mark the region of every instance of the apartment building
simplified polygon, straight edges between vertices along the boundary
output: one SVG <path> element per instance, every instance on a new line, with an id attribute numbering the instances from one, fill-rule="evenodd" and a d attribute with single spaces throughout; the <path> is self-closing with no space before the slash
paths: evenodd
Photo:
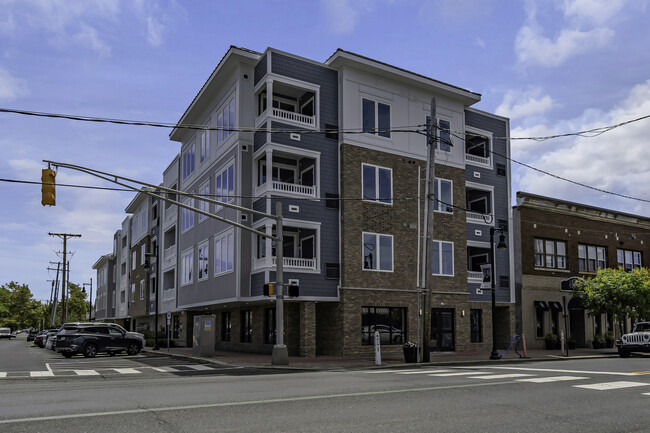
<path id="1" fill-rule="evenodd" d="M 97 271 L 95 294 L 92 311 L 92 319 L 103 321 L 113 317 L 114 305 L 114 295 L 115 291 L 114 274 L 114 254 L 108 254 L 100 257 L 95 263 L 92 268 Z M 94 290 L 91 286 L 89 290 Z"/>
<path id="2" fill-rule="evenodd" d="M 577 347 L 590 347 L 595 335 L 613 332 L 620 336 L 612 318 L 604 314 L 592 316 L 585 309 L 580 299 L 572 296 L 572 280 L 596 275 L 597 271 L 604 268 L 622 268 L 626 270 L 650 266 L 650 219 L 640 216 L 523 192 L 517 192 L 517 202 L 513 210 L 513 220 L 516 242 L 516 291 L 519 302 L 517 306 L 517 328 L 519 333 L 525 333 L 528 348 L 545 348 L 544 336 L 548 333 L 570 335 L 575 341 Z"/>
<path id="3" fill-rule="evenodd" d="M 185 337 L 181 325 L 181 317 L 184 316 L 184 311 L 178 309 L 176 305 L 176 290 L 178 286 L 178 276 L 177 269 L 178 257 L 177 244 L 179 232 L 178 227 L 178 206 L 169 201 L 160 201 L 159 206 L 162 220 L 160 226 L 161 235 L 158 244 L 159 277 L 161 296 L 157 299 L 159 310 L 159 330 L 167 331 L 166 322 L 167 313 L 171 314 L 170 321 L 170 339 L 179 343 L 185 344 Z M 179 175 L 179 158 L 175 157 L 163 173 L 163 187 L 177 190 Z M 165 198 L 175 201 L 180 198 L 175 194 L 166 194 Z"/>
<path id="4" fill-rule="evenodd" d="M 150 292 L 149 288 L 150 278 L 146 255 L 150 250 L 151 235 L 149 230 L 150 216 L 150 197 L 142 192 L 136 194 L 125 210 L 131 216 L 129 228 L 130 234 L 130 242 L 128 267 L 129 301 L 129 316 L 131 320 L 131 329 L 140 332 L 145 332 L 151 330 L 149 315 Z"/>

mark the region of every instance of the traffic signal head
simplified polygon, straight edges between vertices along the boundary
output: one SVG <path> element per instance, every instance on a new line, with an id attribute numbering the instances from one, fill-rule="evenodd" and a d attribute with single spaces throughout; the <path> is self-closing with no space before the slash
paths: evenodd
<path id="1" fill-rule="evenodd" d="M 268 283 L 263 285 L 263 292 L 264 296 L 273 296 L 273 285 L 272 283 Z"/>
<path id="2" fill-rule="evenodd" d="M 48 168 L 42 170 L 42 205 L 55 206 L 55 171 Z"/>

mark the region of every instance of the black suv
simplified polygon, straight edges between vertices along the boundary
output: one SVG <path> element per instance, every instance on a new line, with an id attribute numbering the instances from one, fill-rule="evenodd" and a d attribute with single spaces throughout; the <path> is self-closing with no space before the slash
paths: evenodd
<path id="1" fill-rule="evenodd" d="M 97 353 L 105 352 L 112 356 L 120 353 L 125 350 L 128 355 L 135 355 L 145 346 L 145 340 L 143 334 L 132 332 L 128 332 L 119 325 L 111 323 L 69 323 L 63 325 L 60 329 L 57 335 L 57 343 L 56 350 L 64 356 L 68 358 L 80 353 L 85 357 L 90 358 L 94 357 Z"/>

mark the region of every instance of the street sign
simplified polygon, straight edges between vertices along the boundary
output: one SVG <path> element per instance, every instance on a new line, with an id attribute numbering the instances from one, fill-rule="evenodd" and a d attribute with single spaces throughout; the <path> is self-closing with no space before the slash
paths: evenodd
<path id="1" fill-rule="evenodd" d="M 378 331 L 375 331 L 374 334 L 375 355 L 375 364 L 379 366 L 381 365 L 381 348 L 380 335 Z"/>
<path id="2" fill-rule="evenodd" d="M 575 282 L 581 278 L 573 276 L 565 280 L 562 280 L 561 283 L 560 291 L 567 292 L 574 292 L 575 290 Z"/>
<path id="3" fill-rule="evenodd" d="M 483 277 L 482 282 L 480 286 L 480 289 L 491 289 L 491 265 L 489 264 L 483 264 L 485 265 L 481 265 L 481 270 Z"/>
<path id="4" fill-rule="evenodd" d="M 171 324 L 170 323 L 171 318 L 171 314 L 172 313 L 168 312 L 166 317 L 167 325 Z"/>

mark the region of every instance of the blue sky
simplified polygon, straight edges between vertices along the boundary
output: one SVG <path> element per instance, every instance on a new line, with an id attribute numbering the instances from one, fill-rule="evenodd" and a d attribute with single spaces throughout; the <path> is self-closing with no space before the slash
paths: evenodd
<path id="1" fill-rule="evenodd" d="M 117 0 L 0 0 L 0 108 L 161 122 L 176 122 L 231 44 L 261 52 L 268 46 L 324 62 L 338 47 L 483 94 L 476 108 L 510 117 L 512 137 L 544 136 L 603 127 L 650 114 L 650 41 L 648 0 L 301 0 L 225 1 Z M 48 300 L 53 272 L 47 270 L 50 261 L 59 261 L 62 242 L 47 232 L 82 233 L 67 244 L 72 253 L 70 281 L 79 283 L 97 280 L 91 265 L 102 255 L 112 251 L 112 238 L 125 216 L 124 209 L 133 197 L 131 193 L 57 188 L 57 207 L 43 207 L 40 203 L 40 186 L 0 182 L 0 285 L 12 281 L 28 284 L 37 299 Z M 157 183 L 180 146 L 168 140 L 168 129 L 86 123 L 0 113 L 0 178 L 39 181 L 44 159 L 73 163 Z M 621 127 L 598 137 L 512 142 L 512 158 L 565 177 L 610 191 L 646 199 L 650 179 L 650 160 L 647 153 L 650 119 Z M 648 203 L 611 196 L 563 182 L 513 164 L 512 188 L 642 215 L 650 214 Z M 57 183 L 109 186 L 99 180 L 70 170 L 59 170 Z"/>

